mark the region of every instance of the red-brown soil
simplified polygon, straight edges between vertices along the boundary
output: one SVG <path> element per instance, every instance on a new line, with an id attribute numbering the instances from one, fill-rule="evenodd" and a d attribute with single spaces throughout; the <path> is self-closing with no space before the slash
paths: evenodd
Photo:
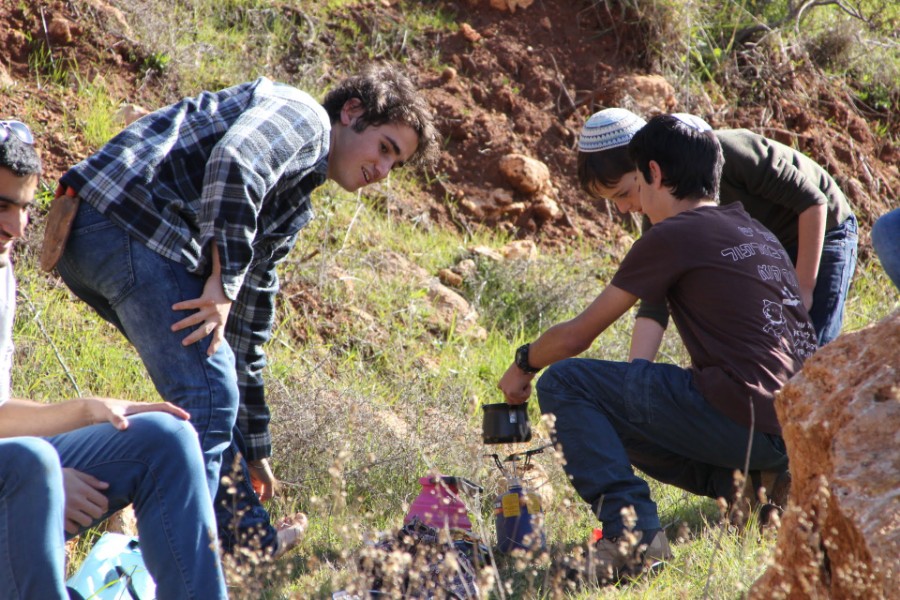
<path id="1" fill-rule="evenodd" d="M 512 14 L 492 8 L 488 0 L 447 1 L 434 4 L 454 14 L 461 28 L 457 33 L 431 32 L 408 47 L 408 67 L 434 107 L 445 142 L 443 157 L 424 194 L 415 198 L 392 198 L 398 212 L 413 217 L 427 212 L 433 221 L 462 230 L 484 227 L 501 228 L 518 237 L 530 237 L 550 246 L 581 236 L 602 242 L 619 236 L 621 218 L 604 203 L 592 200 L 579 191 L 575 175 L 575 145 L 582 122 L 595 110 L 616 103 L 615 79 L 624 75 L 649 72 L 643 60 L 639 30 L 597 10 L 597 3 L 574 0 L 538 0 Z M 46 0 L 33 7 L 14 0 L 0 0 L 0 58 L 16 85 L 0 92 L 0 118 L 16 117 L 29 105 L 50 182 L 90 150 L 75 132 L 67 105 L 75 97 L 75 84 L 49 95 L 29 58 L 39 40 L 49 39 L 55 62 L 67 64 L 85 82 L 99 75 L 115 95 L 151 108 L 196 91 L 162 77 L 148 83 L 140 67 L 145 55 L 139 46 L 110 25 L 115 1 L 94 0 L 85 4 Z M 751 95 L 735 90 L 740 97 L 728 103 L 686 106 L 677 101 L 667 109 L 701 112 L 715 127 L 746 127 L 802 149 L 828 168 L 849 195 L 863 224 L 863 247 L 867 246 L 867 224 L 898 202 L 900 149 L 886 136 L 875 136 L 877 113 L 864 114 L 846 90 L 834 86 L 807 64 L 786 60 L 767 65 L 764 92 Z M 511 151 L 528 155 L 548 165 L 561 216 L 544 220 L 529 210 L 504 216 L 481 217 L 463 208 L 463 199 L 484 197 L 497 188 L 509 188 L 497 168 L 499 158 Z M 346 15 L 357 20 L 363 33 L 380 20 L 402 21 L 401 5 L 394 1 L 365 2 Z M 326 53 L 331 24 L 318 27 Z M 894 139 L 900 137 L 899 124 L 885 120 Z M 51 23 L 60 17 L 68 20 L 69 32 Z M 347 64 L 347 56 L 333 56 L 334 64 Z M 445 67 L 434 68 L 434 53 Z"/>

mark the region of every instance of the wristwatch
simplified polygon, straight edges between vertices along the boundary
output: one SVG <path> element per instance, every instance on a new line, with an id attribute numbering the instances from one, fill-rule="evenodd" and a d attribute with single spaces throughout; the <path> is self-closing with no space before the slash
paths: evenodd
<path id="1" fill-rule="evenodd" d="M 529 362 L 529 350 L 530 344 L 526 343 L 517 349 L 515 355 L 515 363 L 519 369 L 526 373 L 537 373 L 541 369 L 532 367 Z"/>

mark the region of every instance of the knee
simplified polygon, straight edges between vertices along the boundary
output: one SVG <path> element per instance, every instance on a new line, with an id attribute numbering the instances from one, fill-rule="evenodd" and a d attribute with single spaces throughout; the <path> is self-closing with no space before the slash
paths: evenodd
<path id="1" fill-rule="evenodd" d="M 887 214 L 878 219 L 873 226 L 871 233 L 871 239 L 874 247 L 879 254 L 884 253 L 892 242 L 900 244 L 897 240 L 900 240 L 900 208 Z"/>
<path id="2" fill-rule="evenodd" d="M 573 365 L 573 359 L 566 359 L 550 365 L 541 376 L 536 385 L 536 390 L 540 408 L 542 413 L 554 413 L 559 405 L 556 399 L 557 392 L 561 390 L 567 377 L 566 375 Z"/>
<path id="3" fill-rule="evenodd" d="M 169 457 L 182 459 L 188 456 L 199 455 L 200 451 L 198 436 L 190 421 L 186 421 L 169 414 L 160 412 L 151 412 L 129 417 L 129 426 L 128 431 L 132 438 L 134 443 L 146 448 L 148 452 L 161 453 Z"/>
<path id="4" fill-rule="evenodd" d="M 62 469 L 58 453 L 50 443 L 40 438 L 30 437 L 20 437 L 0 442 L 3 459 L 0 463 L 0 481 L 9 483 L 14 482 L 20 483 L 30 481 L 44 485 L 58 481 L 61 487 L 62 475 Z"/>

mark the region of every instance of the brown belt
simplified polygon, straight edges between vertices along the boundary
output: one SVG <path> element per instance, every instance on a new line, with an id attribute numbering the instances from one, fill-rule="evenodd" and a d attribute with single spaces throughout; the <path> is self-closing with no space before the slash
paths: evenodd
<path id="1" fill-rule="evenodd" d="M 40 259 L 40 267 L 45 271 L 49 272 L 53 270 L 62 254 L 79 204 L 79 198 L 74 189 L 60 185 L 57 189 L 48 213 Z"/>

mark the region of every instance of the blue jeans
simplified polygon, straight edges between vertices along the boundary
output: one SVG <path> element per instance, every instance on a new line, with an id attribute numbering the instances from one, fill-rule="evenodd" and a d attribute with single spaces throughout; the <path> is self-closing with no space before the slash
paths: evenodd
<path id="1" fill-rule="evenodd" d="M 873 246 L 885 271 L 896 287 L 900 290 L 900 207 L 882 215 L 873 225 L 871 236 Z"/>
<path id="2" fill-rule="evenodd" d="M 203 459 L 194 429 L 188 423 L 160 412 L 131 416 L 129 429 L 120 432 L 108 424 L 95 425 L 48 438 L 14 438 L 0 442 L 4 459 L 0 465 L 0 522 L 0 580 L 5 581 L 0 598 L 69 598 L 64 590 L 63 490 L 60 466 L 84 472 L 110 484 L 104 492 L 109 501 L 109 512 L 94 524 L 129 504 L 134 504 L 144 560 L 156 583 L 160 599 L 227 599 L 225 583 L 215 546 L 215 520 L 205 478 Z M 7 494 L 6 484 L 19 481 L 17 485 Z M 7 454 L 8 446 L 16 445 L 14 457 Z"/>
<path id="3" fill-rule="evenodd" d="M 64 566 L 65 552 L 65 539 L 63 533 L 63 512 L 64 506 L 62 472 L 57 453 L 47 441 L 32 437 L 0 439 L 0 548 L 0 599 L 38 598 L 55 599 L 66 599 Z"/>
<path id="4" fill-rule="evenodd" d="M 273 554 L 278 546 L 277 531 L 271 524 L 270 516 L 252 486 L 249 471 L 245 460 L 235 458 L 244 456 L 244 443 L 239 429 L 235 428 L 233 442 L 223 453 L 222 476 L 231 478 L 232 486 L 221 486 L 214 500 L 214 509 L 219 528 L 218 533 L 221 545 L 224 551 L 231 553 L 237 548 L 259 549 Z M 240 554 L 235 554 L 238 559 L 242 558 Z"/>
<path id="5" fill-rule="evenodd" d="M 639 360 L 628 363 L 575 358 L 554 363 L 539 379 L 536 387 L 541 411 L 556 416 L 554 440 L 561 447 L 566 463 L 564 468 L 579 495 L 593 507 L 607 537 L 619 535 L 623 532 L 622 508 L 633 507 L 637 516 L 636 530 L 647 530 L 661 527 L 656 504 L 652 501 L 648 484 L 635 474 L 632 465 L 657 480 L 703 496 L 732 498 L 734 488 L 734 470 L 743 470 L 750 431 L 721 414 L 708 404 L 694 386 L 690 371 L 676 366 Z M 787 469 L 787 457 L 781 436 L 755 432 L 752 437 L 750 470 L 777 470 Z"/>
<path id="6" fill-rule="evenodd" d="M 80 205 L 63 255 L 57 267 L 62 278 L 74 293 L 88 304 L 102 317 L 117 327 L 136 348 L 162 398 L 188 411 L 200 438 L 211 497 L 215 499 L 220 538 L 225 549 L 229 551 L 259 530 L 262 547 L 273 548 L 277 539 L 267 513 L 247 480 L 237 483 L 237 497 L 217 488 L 221 475 L 231 476 L 233 458 L 239 451 L 234 438 L 239 396 L 234 355 L 229 345 L 224 342 L 211 358 L 206 355 L 210 337 L 187 347 L 180 344 L 189 331 L 171 332 L 170 326 L 187 315 L 189 311 L 172 311 L 173 303 L 201 296 L 205 279 L 188 272 L 184 266 L 169 260 L 145 247 L 83 200 Z"/>
<path id="7" fill-rule="evenodd" d="M 212 357 L 206 355 L 211 337 L 186 347 L 181 343 L 190 331 L 171 332 L 173 324 L 189 315 L 193 311 L 172 311 L 172 305 L 180 301 L 201 297 L 205 282 L 204 278 L 188 272 L 184 266 L 164 258 L 134 239 L 83 200 L 80 204 L 63 256 L 57 266 L 59 273 L 71 290 L 105 319 L 117 327 L 136 348 L 160 396 L 191 413 L 191 423 L 197 431 L 203 452 L 210 497 L 215 497 L 219 481 L 222 453 L 230 445 L 236 420 L 239 400 L 234 356 L 227 343 L 223 343 Z"/>
<path id="8" fill-rule="evenodd" d="M 857 261 L 858 241 L 858 225 L 856 217 L 851 214 L 844 222 L 829 230 L 825 234 L 821 259 L 813 295 L 813 303 L 809 311 L 810 318 L 817 333 L 819 347 L 823 346 L 840 335 L 845 311 L 844 307 Z M 797 247 L 786 248 L 793 263 L 796 264 Z"/>

